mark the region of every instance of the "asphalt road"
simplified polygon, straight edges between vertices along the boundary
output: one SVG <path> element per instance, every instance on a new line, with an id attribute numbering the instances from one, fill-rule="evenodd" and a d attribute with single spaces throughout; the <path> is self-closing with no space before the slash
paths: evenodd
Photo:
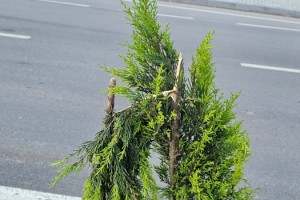
<path id="1" fill-rule="evenodd" d="M 56 170 L 49 164 L 62 158 L 83 142 L 93 138 L 94 133 L 100 129 L 107 96 L 99 94 L 107 87 L 110 77 L 97 68 L 98 63 L 113 67 L 123 67 L 122 62 L 118 55 L 124 53 L 124 48 L 118 43 L 129 41 L 131 29 L 124 18 L 119 1 L 89 0 L 69 0 L 72 4 L 67 5 L 36 0 L 1 0 L 0 11 L 0 185 L 77 196 L 82 195 L 82 186 L 87 170 L 75 176 L 71 176 L 54 189 L 50 191 L 49 186 Z M 214 54 L 217 70 L 216 83 L 227 95 L 234 91 L 242 91 L 236 110 L 240 119 L 244 119 L 244 127 L 249 131 L 253 154 L 246 168 L 245 174 L 254 187 L 261 187 L 256 199 L 267 200 L 300 200 L 300 79 L 300 20 L 296 19 L 209 8 L 166 3 L 161 3 L 159 7 L 159 19 L 162 24 L 169 23 L 176 48 L 183 53 L 186 66 L 190 65 L 190 60 L 203 36 L 209 31 L 215 30 Z M 119 99 L 116 109 L 124 107 L 126 103 Z"/>

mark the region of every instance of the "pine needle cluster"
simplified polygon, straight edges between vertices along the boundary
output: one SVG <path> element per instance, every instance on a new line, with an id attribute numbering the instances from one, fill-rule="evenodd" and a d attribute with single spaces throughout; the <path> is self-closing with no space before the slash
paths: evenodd
<path id="1" fill-rule="evenodd" d="M 134 0 L 131 7 L 122 2 L 127 18 L 134 29 L 132 33 L 132 41 L 125 45 L 128 53 L 123 58 L 125 69 L 114 69 L 102 67 L 106 71 L 121 79 L 125 86 L 116 86 L 113 79 L 108 91 L 110 103 L 106 111 L 106 116 L 103 121 L 103 129 L 97 133 L 93 140 L 83 143 L 75 152 L 53 166 L 63 167 L 53 182 L 53 186 L 70 173 L 80 171 L 87 165 L 92 169 L 84 185 L 84 200 L 137 200 L 152 199 L 188 200 L 192 199 L 207 200 L 247 200 L 253 198 L 253 191 L 243 176 L 243 167 L 250 154 L 248 134 L 241 128 L 241 123 L 235 120 L 236 116 L 233 110 L 238 94 L 232 94 L 229 99 L 225 99 L 214 84 L 215 68 L 212 59 L 212 45 L 213 33 L 209 33 L 203 40 L 198 48 L 189 70 L 191 79 L 184 78 L 183 62 L 181 54 L 174 49 L 168 26 L 162 28 L 157 21 L 157 5 L 155 0 Z M 114 95 L 126 97 L 132 105 L 120 111 L 113 110 L 113 100 Z M 154 166 L 148 161 L 153 151 L 159 155 L 160 162 L 159 166 Z M 153 176 L 154 172 L 158 174 L 160 181 L 165 183 L 165 187 L 159 187 Z"/>

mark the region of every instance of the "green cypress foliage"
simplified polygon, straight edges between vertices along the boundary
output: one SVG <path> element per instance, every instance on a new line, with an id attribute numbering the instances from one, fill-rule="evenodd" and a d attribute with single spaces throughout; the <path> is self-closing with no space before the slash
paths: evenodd
<path id="1" fill-rule="evenodd" d="M 238 94 L 232 94 L 229 99 L 225 99 L 214 84 L 215 68 L 212 61 L 211 42 L 213 34 L 209 33 L 203 40 L 198 48 L 189 70 L 191 79 L 185 79 L 184 74 L 182 56 L 174 49 L 168 27 L 162 28 L 157 21 L 157 5 L 155 0 L 133 0 L 133 6 L 129 7 L 123 2 L 124 10 L 133 29 L 131 42 L 125 45 L 127 49 L 127 55 L 123 57 L 125 69 L 113 69 L 102 67 L 106 71 L 121 79 L 125 86 L 117 86 L 113 78 L 108 91 L 109 96 L 102 130 L 98 132 L 93 140 L 83 143 L 75 152 L 53 166 L 63 167 L 53 182 L 53 186 L 70 173 L 80 171 L 87 165 L 92 169 L 84 185 L 84 200 L 131 200 L 154 199 L 187 200 L 191 199 L 208 200 L 245 200 L 252 199 L 254 192 L 243 177 L 243 166 L 250 155 L 249 140 L 246 132 L 241 127 L 241 122 L 235 120 L 235 114 L 233 110 Z M 114 110 L 114 94 L 126 97 L 132 105 L 120 111 Z M 153 151 L 159 155 L 160 162 L 159 166 L 154 166 L 148 161 Z M 165 186 L 160 188 L 152 175 L 155 171 Z"/>

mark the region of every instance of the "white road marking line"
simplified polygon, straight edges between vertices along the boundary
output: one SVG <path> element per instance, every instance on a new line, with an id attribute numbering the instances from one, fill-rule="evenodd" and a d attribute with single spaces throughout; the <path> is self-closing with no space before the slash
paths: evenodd
<path id="1" fill-rule="evenodd" d="M 287 31 L 300 32 L 300 29 L 285 28 L 281 27 L 268 26 L 262 25 L 251 24 L 241 23 L 237 23 L 238 26 L 245 26 L 249 27 L 262 28 L 269 29 L 282 30 Z"/>
<path id="2" fill-rule="evenodd" d="M 267 70 L 280 71 L 285 72 L 296 73 L 300 73 L 300 70 L 291 68 L 276 67 L 272 66 L 260 65 L 254 64 L 244 63 L 239 64 L 243 67 L 252 68 L 263 69 Z"/>
<path id="3" fill-rule="evenodd" d="M 194 18 L 192 17 L 181 16 L 175 15 L 162 14 L 158 14 L 158 16 L 165 17 L 175 18 L 182 19 L 190 20 L 194 20 Z"/>
<path id="4" fill-rule="evenodd" d="M 49 0 L 39 0 L 37 1 L 43 2 L 57 4 L 66 5 L 73 6 L 82 7 L 89 8 L 90 6 L 91 5 L 81 4 L 66 2 L 59 1 Z"/>
<path id="5" fill-rule="evenodd" d="M 16 188 L 0 186 L 0 200 L 80 200 L 81 198 L 55 194 L 39 192 L 35 191 L 27 190 Z"/>
<path id="6" fill-rule="evenodd" d="M 161 4 L 157 4 L 162 7 L 166 7 L 180 9 L 193 11 L 202 12 L 217 14 L 226 15 L 230 16 L 241 17 L 255 19 L 271 21 L 281 22 L 288 23 L 296 24 L 300 24 L 300 22 L 285 20 L 275 19 L 263 17 L 261 17 L 249 15 L 238 14 L 232 13 L 223 12 L 219 11 L 207 10 L 196 8 L 183 7 L 179 6 L 171 5 Z"/>
<path id="7" fill-rule="evenodd" d="M 263 20 L 270 21 L 287 23 L 294 24 L 300 24 L 300 21 L 296 21 L 277 19 L 264 17 L 254 16 L 253 15 L 237 14 L 228 12 L 216 11 L 212 10 L 208 10 L 197 8 L 186 7 L 183 5 L 178 6 L 174 4 L 174 5 L 159 3 L 158 2 L 158 6 L 163 7 L 173 8 L 177 9 L 193 11 L 200 12 L 217 14 L 230 16 L 241 17 L 246 18 Z M 123 0 L 127 2 L 133 2 L 130 0 Z"/>
<path id="8" fill-rule="evenodd" d="M 0 32 L 0 36 L 5 37 L 15 38 L 18 39 L 31 39 L 31 36 L 21 35 L 14 34 L 4 33 Z"/>

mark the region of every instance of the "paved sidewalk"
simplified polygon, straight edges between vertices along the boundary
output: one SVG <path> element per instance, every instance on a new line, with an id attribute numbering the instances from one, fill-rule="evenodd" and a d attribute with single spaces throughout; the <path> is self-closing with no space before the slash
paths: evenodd
<path id="1" fill-rule="evenodd" d="M 192 4 L 200 5 L 216 7 L 225 8 L 255 12 L 280 15 L 300 18 L 300 0 L 160 0 L 163 1 Z"/>

